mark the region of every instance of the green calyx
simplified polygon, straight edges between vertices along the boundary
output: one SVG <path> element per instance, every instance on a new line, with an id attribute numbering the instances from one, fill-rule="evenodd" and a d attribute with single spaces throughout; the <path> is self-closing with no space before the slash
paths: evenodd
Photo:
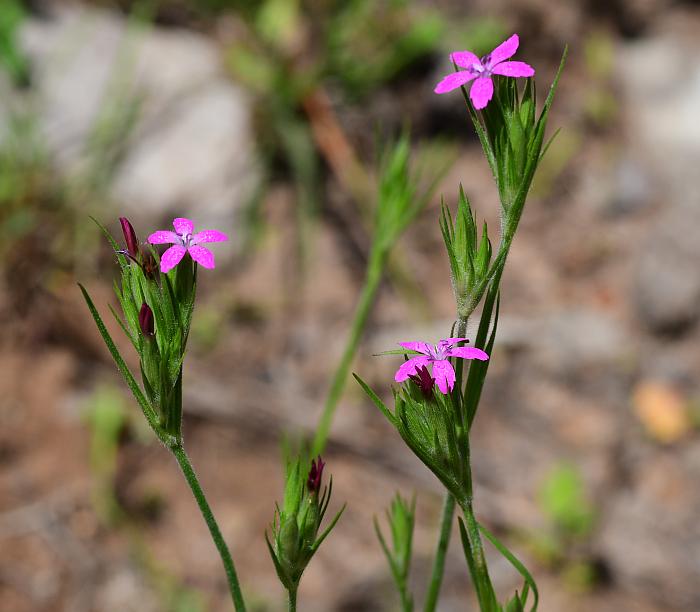
<path id="1" fill-rule="evenodd" d="M 332 490 L 332 478 L 322 492 L 310 491 L 307 483 L 308 461 L 297 458 L 289 462 L 287 466 L 284 500 L 281 508 L 277 506 L 274 519 L 271 525 L 272 539 L 266 534 L 266 540 L 278 577 L 288 591 L 296 593 L 303 572 L 323 541 L 337 523 L 345 508 L 341 508 L 326 528 L 321 533 L 321 526 L 330 501 Z"/>
<path id="2" fill-rule="evenodd" d="M 449 209 L 443 201 L 440 220 L 440 225 L 450 264 L 452 285 L 457 305 L 458 317 L 465 319 L 469 317 L 481 299 L 485 290 L 489 273 L 492 254 L 492 248 L 485 222 L 479 239 L 477 226 L 468 200 L 460 184 L 457 214 L 454 220 Z"/>

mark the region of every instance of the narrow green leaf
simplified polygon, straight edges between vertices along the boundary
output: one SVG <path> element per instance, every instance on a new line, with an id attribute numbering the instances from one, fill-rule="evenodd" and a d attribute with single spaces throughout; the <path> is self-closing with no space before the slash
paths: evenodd
<path id="1" fill-rule="evenodd" d="M 364 381 L 360 376 L 353 372 L 353 376 L 363 389 L 368 396 L 390 422 L 395 426 L 397 426 L 398 422 L 396 418 L 389 410 L 382 401 L 376 394 Z"/>
<path id="2" fill-rule="evenodd" d="M 120 372 L 142 410 L 147 420 L 156 433 L 162 438 L 155 414 L 134 377 L 119 352 L 104 324 L 104 323 L 92 300 L 83 285 L 79 283 L 79 287 L 96 324 L 97 328 Z"/>
<path id="3" fill-rule="evenodd" d="M 340 510 L 336 515 L 328 526 L 324 531 L 318 538 L 314 544 L 312 548 L 314 553 L 316 552 L 322 543 L 332 530 L 335 526 L 339 520 L 347 506 L 345 503 Z"/>
<path id="4" fill-rule="evenodd" d="M 525 581 L 526 587 L 532 589 L 534 601 L 533 605 L 529 612 L 536 612 L 539 601 L 539 596 L 537 586 L 531 574 L 520 560 L 516 558 L 510 550 L 493 534 L 481 524 L 478 523 L 479 530 L 493 545 L 513 566 L 521 575 Z M 527 593 L 524 588 L 523 593 L 527 597 Z M 523 604 L 526 602 L 523 599 Z"/>

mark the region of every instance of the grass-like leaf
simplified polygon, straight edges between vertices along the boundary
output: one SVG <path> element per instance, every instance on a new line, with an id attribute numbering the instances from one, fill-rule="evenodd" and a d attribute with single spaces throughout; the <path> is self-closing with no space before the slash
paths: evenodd
<path id="1" fill-rule="evenodd" d="M 143 414 L 154 431 L 164 443 L 169 444 L 170 441 L 163 435 L 158 424 L 156 415 L 154 411 L 127 365 L 119 352 L 91 298 L 83 285 L 79 283 L 79 287 L 95 322 L 99 332 L 103 339 L 115 363 L 121 374 L 142 410 Z"/>
<path id="2" fill-rule="evenodd" d="M 539 596 L 537 586 L 531 574 L 520 560 L 516 558 L 510 550 L 493 534 L 481 524 L 479 522 L 478 527 L 481 532 L 491 543 L 513 566 L 521 575 L 525 582 L 525 586 L 523 590 L 521 602 L 525 605 L 528 593 L 528 587 L 532 590 L 533 594 L 534 602 L 529 612 L 536 612 L 539 601 Z"/>

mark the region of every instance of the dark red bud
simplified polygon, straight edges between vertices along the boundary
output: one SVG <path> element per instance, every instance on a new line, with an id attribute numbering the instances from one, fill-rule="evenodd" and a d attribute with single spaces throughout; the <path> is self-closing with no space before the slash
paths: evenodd
<path id="1" fill-rule="evenodd" d="M 144 301 L 139 312 L 139 325 L 144 336 L 149 337 L 154 337 L 154 317 L 152 309 Z"/>
<path id="2" fill-rule="evenodd" d="M 307 487 L 310 492 L 318 492 L 321 487 L 322 475 L 325 464 L 322 460 L 321 456 L 319 455 L 317 461 L 312 460 L 307 482 Z"/>
<path id="3" fill-rule="evenodd" d="M 419 388 L 425 397 L 428 398 L 432 397 L 435 381 L 425 365 L 424 365 L 417 369 L 415 374 L 408 376 Z"/>
<path id="4" fill-rule="evenodd" d="M 127 248 L 127 252 L 131 258 L 136 259 L 140 251 L 137 237 L 132 225 L 126 217 L 120 217 L 119 219 L 124 236 L 125 243 Z"/>

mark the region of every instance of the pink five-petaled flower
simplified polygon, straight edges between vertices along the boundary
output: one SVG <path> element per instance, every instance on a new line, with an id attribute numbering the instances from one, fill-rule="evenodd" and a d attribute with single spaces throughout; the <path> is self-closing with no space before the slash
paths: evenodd
<path id="1" fill-rule="evenodd" d="M 514 34 L 490 53 L 480 59 L 473 53 L 469 51 L 460 51 L 451 54 L 450 58 L 456 65 L 463 69 L 447 76 L 440 81 L 434 91 L 439 94 L 451 91 L 474 80 L 469 94 L 475 109 L 484 109 L 492 97 L 494 89 L 491 75 L 498 75 L 510 77 L 532 77 L 535 73 L 534 69 L 526 63 L 518 61 L 504 61 L 514 55 L 519 45 L 519 35 Z"/>
<path id="2" fill-rule="evenodd" d="M 194 261 L 206 268 L 211 269 L 215 268 L 215 259 L 213 253 L 206 248 L 200 245 L 201 243 L 216 242 L 228 240 L 228 236 L 222 232 L 215 230 L 204 230 L 195 234 L 193 221 L 186 218 L 175 218 L 172 223 L 176 231 L 156 231 L 148 237 L 149 244 L 173 244 L 173 246 L 167 249 L 161 257 L 160 266 L 161 272 L 166 273 L 176 266 L 188 251 Z"/>
<path id="3" fill-rule="evenodd" d="M 447 358 L 454 357 L 468 359 L 489 360 L 488 354 L 477 348 L 463 346 L 458 348 L 455 344 L 468 340 L 464 338 L 446 338 L 434 345 L 423 342 L 402 342 L 398 344 L 405 348 L 422 354 L 413 356 L 400 366 L 395 375 L 395 382 L 402 382 L 414 375 L 423 367 L 432 364 L 432 375 L 439 390 L 445 395 L 452 390 L 455 380 L 455 370 Z"/>

